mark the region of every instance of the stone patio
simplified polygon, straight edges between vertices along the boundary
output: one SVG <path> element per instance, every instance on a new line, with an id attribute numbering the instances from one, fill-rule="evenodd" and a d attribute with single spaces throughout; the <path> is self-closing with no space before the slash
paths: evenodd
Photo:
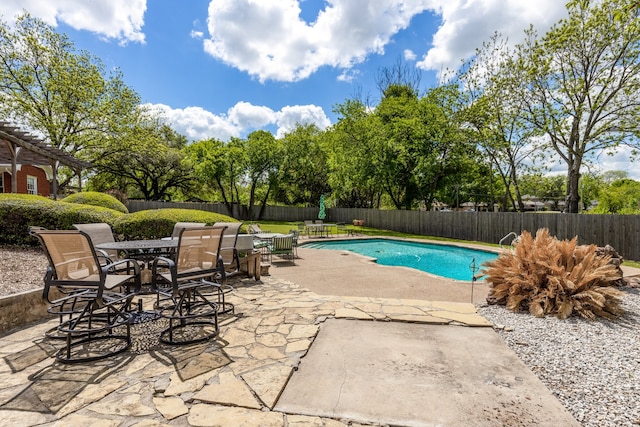
<path id="1" fill-rule="evenodd" d="M 287 382 L 311 346 L 323 322 L 328 318 L 407 322 L 442 325 L 490 326 L 489 322 L 477 314 L 473 304 L 358 297 L 320 296 L 282 279 L 263 277 L 261 281 L 238 278 L 234 284 L 236 290 L 230 297 L 236 308 L 235 316 L 222 320 L 219 339 L 202 344 L 187 346 L 167 346 L 154 341 L 161 322 L 132 326 L 135 344 L 130 352 L 92 364 L 68 365 L 57 363 L 52 355 L 62 343 L 43 339 L 44 332 L 56 324 L 55 320 L 32 325 L 0 338 L 0 417 L 6 425 L 87 426 L 213 426 L 351 426 L 376 424 L 360 424 L 348 419 L 336 419 L 285 413 L 273 409 Z"/>

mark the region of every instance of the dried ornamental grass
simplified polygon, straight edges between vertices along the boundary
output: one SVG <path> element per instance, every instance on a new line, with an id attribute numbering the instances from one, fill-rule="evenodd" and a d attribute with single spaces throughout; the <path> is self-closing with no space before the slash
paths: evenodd
<path id="1" fill-rule="evenodd" d="M 485 264 L 486 280 L 491 288 L 487 300 L 491 304 L 502 304 L 512 311 L 527 310 L 536 317 L 542 317 L 549 314 L 565 319 L 575 314 L 594 320 L 597 316 L 613 319 L 623 313 L 621 303 L 622 293 L 613 286 L 621 277 L 616 267 L 609 263 L 611 256 L 596 256 L 596 245 L 577 245 L 577 238 L 561 241 L 549 235 L 548 229 L 539 229 L 534 239 L 530 232 L 523 232 L 513 250 L 503 252 L 497 259 Z"/>

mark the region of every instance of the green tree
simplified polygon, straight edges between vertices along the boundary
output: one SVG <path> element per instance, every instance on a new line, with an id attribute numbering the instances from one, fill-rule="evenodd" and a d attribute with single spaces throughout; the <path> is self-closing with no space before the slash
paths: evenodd
<path id="1" fill-rule="evenodd" d="M 418 197 L 427 207 L 431 206 L 437 192 L 450 186 L 452 182 L 458 183 L 465 182 L 471 191 L 477 195 L 489 193 L 486 181 L 477 174 L 479 170 L 484 170 L 483 175 L 490 180 L 494 177 L 487 171 L 488 165 L 483 156 L 478 150 L 472 134 L 465 129 L 464 124 L 463 106 L 458 86 L 454 84 L 449 84 L 430 89 L 420 102 L 421 107 L 419 111 L 424 130 L 424 139 L 418 150 L 420 160 L 414 172 L 418 186 Z"/>
<path id="2" fill-rule="evenodd" d="M 249 219 L 257 219 L 261 218 L 268 201 L 271 191 L 274 187 L 278 174 L 279 159 L 281 155 L 281 151 L 280 144 L 270 132 L 261 130 L 250 133 L 244 143 L 245 152 L 247 160 L 247 167 L 245 173 L 248 181 L 249 203 L 249 211 L 253 216 L 253 210 L 260 191 L 261 195 L 261 208 L 256 218 Z"/>
<path id="3" fill-rule="evenodd" d="M 200 185 L 196 192 L 203 194 L 208 192 L 219 194 L 228 211 L 229 216 L 233 214 L 233 205 L 240 202 L 240 196 L 238 187 L 240 179 L 244 172 L 246 164 L 246 159 L 241 147 L 233 143 L 226 144 L 218 139 L 210 139 L 196 142 L 186 147 L 184 151 L 194 168 L 193 173 Z"/>
<path id="4" fill-rule="evenodd" d="M 504 39 L 496 33 L 492 36 L 490 41 L 477 50 L 473 59 L 461 69 L 465 70 L 458 77 L 465 90 L 468 104 L 464 114 L 464 121 L 469 124 L 485 157 L 491 161 L 502 182 L 504 190 L 502 201 L 504 207 L 512 206 L 513 210 L 525 211 L 519 181 L 519 175 L 531 168 L 531 160 L 539 148 L 535 141 L 533 129 L 525 122 L 523 115 L 523 100 L 511 95 L 514 91 L 518 91 L 522 80 L 518 69 L 509 65 L 513 55 Z"/>
<path id="5" fill-rule="evenodd" d="M 568 18 L 560 21 L 539 41 L 531 29 L 526 40 L 519 48 L 517 61 L 512 64 L 514 68 L 523 68 L 529 75 L 523 83 L 526 118 L 536 130 L 546 135 L 551 146 L 567 166 L 566 202 L 568 212 L 579 212 L 579 183 L 582 167 L 589 157 L 602 151 L 612 151 L 622 143 L 637 149 L 640 145 L 638 141 L 640 108 L 640 11 L 632 0 L 573 0 L 568 3 Z"/>
<path id="6" fill-rule="evenodd" d="M 290 205 L 316 206 L 321 195 L 330 193 L 331 189 L 328 183 L 328 173 L 327 154 L 322 145 L 322 139 L 323 133 L 314 125 L 298 125 L 294 130 L 286 134 L 281 140 L 282 146 L 278 177 L 274 191 L 274 201 Z"/>
<path id="7" fill-rule="evenodd" d="M 613 182 L 605 187 L 600 193 L 599 197 L 598 204 L 592 211 L 593 213 L 608 214 L 640 214 L 640 182 L 630 179 L 622 179 Z"/>
<path id="8" fill-rule="evenodd" d="M 328 183 L 331 187 L 332 195 L 337 206 L 356 208 L 379 208 L 382 191 L 382 186 L 378 183 L 375 171 L 377 159 L 372 152 L 372 146 L 378 132 L 377 119 L 363 102 L 356 99 L 348 99 L 343 103 L 335 106 L 334 111 L 338 116 L 338 120 L 332 127 L 325 131 L 322 139 L 329 169 Z"/>
<path id="9" fill-rule="evenodd" d="M 374 112 L 379 124 L 374 127 L 379 130 L 372 153 L 376 158 L 375 172 L 382 186 L 397 209 L 411 209 L 421 201 L 430 206 L 437 191 L 445 182 L 445 177 L 460 170 L 459 162 L 465 154 L 466 149 L 471 149 L 466 154 L 470 155 L 473 149 L 467 142 L 465 133 L 461 131 L 461 125 L 458 120 L 460 108 L 458 92 L 456 86 L 443 86 L 429 90 L 421 100 L 410 86 L 392 85 L 385 92 L 382 100 Z"/>
<path id="10" fill-rule="evenodd" d="M 131 194 L 140 196 L 147 200 L 160 200 L 175 199 L 179 193 L 188 193 L 193 182 L 192 166 L 181 150 L 186 143 L 186 138 L 178 134 L 169 127 L 154 120 L 150 120 L 138 124 L 121 138 L 111 139 L 108 146 L 105 142 L 99 151 L 103 154 L 94 161 L 99 172 L 95 178 L 94 186 L 102 191 L 117 189 Z M 113 188 L 114 183 L 120 188 Z"/>
<path id="11" fill-rule="evenodd" d="M 76 52 L 74 46 L 67 36 L 56 32 L 53 27 L 26 13 L 17 19 L 13 28 L 4 21 L 0 22 L 0 113 L 5 119 L 12 120 L 44 135 L 44 139 L 56 148 L 90 161 L 94 160 L 85 150 L 99 147 L 104 139 L 120 133 L 137 120 L 139 97 L 133 90 L 124 84 L 121 73 L 115 69 L 107 78 L 100 60 L 92 56 L 87 51 Z M 72 176 L 68 176 L 66 181 L 61 182 L 60 188 L 65 188 Z"/>

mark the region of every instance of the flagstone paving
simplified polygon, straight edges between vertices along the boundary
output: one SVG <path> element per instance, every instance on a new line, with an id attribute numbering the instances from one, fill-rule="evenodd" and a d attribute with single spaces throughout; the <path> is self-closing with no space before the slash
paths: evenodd
<path id="1" fill-rule="evenodd" d="M 322 323 L 329 318 L 335 318 L 478 326 L 490 326 L 489 322 L 477 314 L 473 305 L 468 303 L 435 303 L 427 301 L 317 295 L 287 281 L 265 276 L 262 280 L 236 279 L 229 301 L 235 303 L 235 316 L 222 319 L 219 338 L 206 343 L 187 346 L 168 346 L 157 342 L 157 334 L 162 327 L 162 320 L 132 326 L 134 344 L 130 352 L 89 364 L 66 365 L 54 361 L 53 355 L 62 343 L 42 338 L 44 332 L 55 325 L 55 320 L 29 326 L 0 338 L 0 418 L 4 425 L 91 426 L 320 426 L 331 427 L 360 425 L 350 421 L 283 413 L 272 410 L 288 380 L 311 346 Z"/>

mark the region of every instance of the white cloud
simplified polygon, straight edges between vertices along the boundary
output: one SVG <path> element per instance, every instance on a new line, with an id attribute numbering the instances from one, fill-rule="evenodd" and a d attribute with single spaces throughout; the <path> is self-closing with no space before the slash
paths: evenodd
<path id="1" fill-rule="evenodd" d="M 214 138 L 227 142 L 232 137 L 242 137 L 255 130 L 271 126 L 277 126 L 276 136 L 281 137 L 287 132 L 293 130 L 297 124 L 314 124 L 321 129 L 328 127 L 330 123 L 322 108 L 314 105 L 285 106 L 278 113 L 265 106 L 255 106 L 246 102 L 239 102 L 228 110 L 227 114 L 217 115 L 198 107 L 188 107 L 184 109 L 174 109 L 164 104 L 147 104 L 143 106 L 159 114 L 166 119 L 173 129 L 193 141 Z"/>
<path id="2" fill-rule="evenodd" d="M 201 31 L 193 30 L 190 32 L 190 36 L 195 39 L 203 39 L 204 37 L 204 33 Z"/>
<path id="3" fill-rule="evenodd" d="M 483 41 L 487 41 L 493 33 L 498 32 L 507 37 L 512 45 L 524 40 L 524 31 L 531 23 L 539 33 L 543 34 L 558 20 L 566 16 L 565 2 L 554 0 L 539 0 L 535 2 L 527 2 L 520 0 L 437 0 L 438 6 L 433 10 L 442 17 L 442 23 L 433 37 L 432 46 L 417 65 L 420 69 L 437 71 L 456 70 L 460 65 L 460 60 L 474 56 L 475 49 L 481 47 Z"/>
<path id="4" fill-rule="evenodd" d="M 339 76 L 339 80 L 347 80 L 345 71 L 362 62 L 371 54 L 383 54 L 386 46 L 397 32 L 407 27 L 414 16 L 428 11 L 440 16 L 443 22 L 433 36 L 432 45 L 426 46 L 417 67 L 426 70 L 444 71 L 457 69 L 462 59 L 471 57 L 477 48 L 497 30 L 514 43 L 522 40 L 526 28 L 531 24 L 542 33 L 566 14 L 564 3 L 556 0 L 539 0 L 535 2 L 524 2 L 520 0 L 415 0 L 411 2 L 392 0 L 337 0 L 327 1 L 315 20 L 309 24 L 300 18 L 301 6 L 300 0 L 216 0 L 210 2 L 208 21 L 209 37 L 204 40 L 204 50 L 216 58 L 263 81 L 298 81 L 306 78 L 325 65 L 343 70 Z M 405 60 L 416 60 L 417 54 L 411 50 L 404 50 Z"/>
<path id="5" fill-rule="evenodd" d="M 630 162 L 632 155 L 632 149 L 627 146 L 619 146 L 614 154 L 610 155 L 604 152 L 597 156 L 594 162 L 598 165 L 601 172 L 608 171 L 623 171 L 627 172 L 629 178 L 640 181 L 640 167 Z"/>
<path id="6" fill-rule="evenodd" d="M 174 130 L 192 140 L 208 139 L 213 137 L 225 141 L 234 136 L 238 136 L 239 132 L 236 126 L 229 122 L 225 116 L 217 116 L 210 112 L 205 110 L 200 107 L 188 107 L 184 109 L 174 109 L 169 106 L 162 104 L 147 104 L 143 106 L 153 111 L 158 113 L 166 119 Z"/>
<path id="7" fill-rule="evenodd" d="M 300 5 L 298 0 L 216 0 L 210 2 L 208 21 L 209 38 L 204 41 L 205 51 L 214 57 L 263 81 L 269 80 L 284 81 L 298 81 L 306 78 L 323 66 L 347 69 L 360 62 L 373 53 L 381 54 L 393 35 L 408 26 L 413 16 L 426 10 L 433 0 L 415 0 L 411 2 L 402 2 L 391 0 L 380 0 L 373 2 L 366 0 L 337 0 L 327 1 L 324 10 L 320 11 L 315 21 L 308 25 L 300 16 Z"/>
<path id="8" fill-rule="evenodd" d="M 298 105 L 294 106 L 284 106 L 277 115 L 277 120 L 278 130 L 276 136 L 281 138 L 286 133 L 294 129 L 299 124 L 303 125 L 310 124 L 314 124 L 320 129 L 324 129 L 331 124 L 321 107 L 313 105 L 307 105 L 301 106 Z"/>
<path id="9" fill-rule="evenodd" d="M 74 0 L 4 0 L 0 5 L 0 13 L 5 21 L 13 23 L 16 16 L 20 14 L 25 10 L 49 24 L 55 26 L 62 21 L 76 30 L 84 30 L 96 33 L 106 39 L 114 39 L 123 45 L 129 42 L 145 43 L 145 38 L 142 28 L 144 24 L 144 14 L 146 10 L 146 0 L 120 0 L 98 1 Z"/>
<path id="10" fill-rule="evenodd" d="M 263 106 L 255 106 L 246 102 L 239 102 L 231 108 L 228 113 L 228 117 L 231 123 L 241 129 L 259 128 L 275 122 L 276 116 L 275 112 L 270 108 Z"/>
<path id="11" fill-rule="evenodd" d="M 414 61 L 417 57 L 416 53 L 414 52 L 410 49 L 405 49 L 403 52 L 404 59 L 407 61 Z"/>

